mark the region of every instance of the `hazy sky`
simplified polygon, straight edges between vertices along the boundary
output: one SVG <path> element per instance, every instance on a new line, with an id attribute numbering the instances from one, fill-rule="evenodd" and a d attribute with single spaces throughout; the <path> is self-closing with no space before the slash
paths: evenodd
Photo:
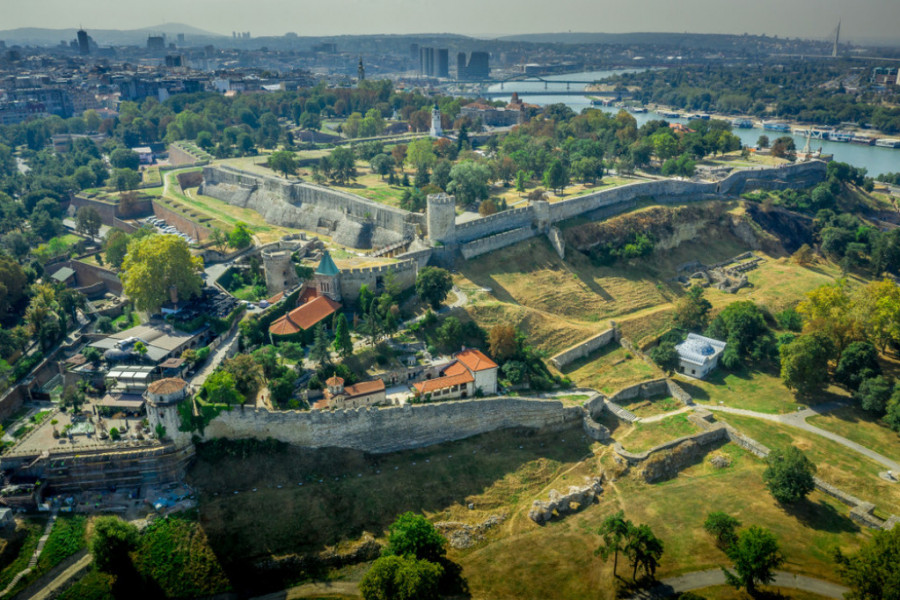
<path id="1" fill-rule="evenodd" d="M 446 32 L 476 35 L 571 31 L 588 32 L 678 31 L 729 33 L 762 33 L 789 37 L 826 38 L 842 18 L 842 37 L 849 39 L 900 39 L 900 0 L 471 0 L 33 0 L 0 0 L 0 28 L 31 27 L 68 28 L 81 24 L 87 29 L 132 29 L 176 21 L 228 35 L 232 30 L 250 31 L 252 35 L 280 35 L 290 31 L 303 35 Z"/>

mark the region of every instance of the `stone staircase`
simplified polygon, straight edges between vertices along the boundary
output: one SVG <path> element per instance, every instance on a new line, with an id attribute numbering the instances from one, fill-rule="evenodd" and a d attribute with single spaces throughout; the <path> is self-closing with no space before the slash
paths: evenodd
<path id="1" fill-rule="evenodd" d="M 605 404 L 606 408 L 618 418 L 629 423 L 633 423 L 637 421 L 638 417 L 626 409 L 615 403 L 607 401 Z"/>

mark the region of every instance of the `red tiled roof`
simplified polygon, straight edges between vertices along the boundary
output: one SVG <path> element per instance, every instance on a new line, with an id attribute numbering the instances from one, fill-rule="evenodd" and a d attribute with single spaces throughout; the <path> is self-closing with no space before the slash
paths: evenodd
<path id="1" fill-rule="evenodd" d="M 442 374 L 444 376 L 452 376 L 462 374 L 468 372 L 468 370 L 462 363 L 458 362 L 454 362 L 444 370 Z"/>
<path id="2" fill-rule="evenodd" d="M 330 387 L 340 386 L 344 384 L 344 379 L 334 375 L 334 376 L 326 380 L 326 385 Z"/>
<path id="3" fill-rule="evenodd" d="M 373 394 L 382 391 L 386 389 L 385 383 L 381 378 L 369 381 L 361 382 L 344 388 L 345 394 L 349 397 L 355 397 Z"/>
<path id="4" fill-rule="evenodd" d="M 284 292 L 280 291 L 266 300 L 269 304 L 274 304 L 278 302 L 282 299 L 284 298 Z"/>
<path id="5" fill-rule="evenodd" d="M 424 381 L 412 384 L 416 391 L 421 394 L 432 392 L 436 390 L 448 388 L 457 385 L 474 382 L 474 376 L 465 369 L 465 372 L 457 374 Z"/>
<path id="6" fill-rule="evenodd" d="M 456 354 L 455 358 L 471 371 L 476 372 L 494 368 L 498 368 L 498 365 L 483 353 L 476 349 L 466 349 Z"/>
<path id="7" fill-rule="evenodd" d="M 185 381 L 179 378 L 165 378 L 151 383 L 148 387 L 148 392 L 152 394 L 163 395 L 170 394 L 184 389 L 187 385 Z"/>
<path id="8" fill-rule="evenodd" d="M 277 335 L 288 335 L 297 333 L 303 330 L 308 330 L 336 312 L 342 305 L 325 296 L 321 296 L 291 311 L 273 322 L 269 328 L 270 333 Z"/>

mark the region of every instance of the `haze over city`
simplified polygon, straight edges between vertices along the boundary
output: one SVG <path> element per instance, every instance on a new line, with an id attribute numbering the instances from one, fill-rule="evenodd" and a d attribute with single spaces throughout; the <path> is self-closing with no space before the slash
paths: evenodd
<path id="1" fill-rule="evenodd" d="M 744 33 L 825 39 L 839 20 L 843 21 L 842 34 L 849 41 L 898 41 L 897 26 L 900 21 L 900 2 L 893 0 L 790 0 L 759 0 L 752 2 L 705 0 L 640 0 L 624 3 L 611 0 L 562 0 L 550 6 L 543 2 L 504 0 L 460 0 L 451 4 L 432 0 L 334 0 L 327 2 L 280 0 L 226 3 L 213 0 L 161 0 L 150 5 L 133 0 L 96 2 L 89 0 L 38 0 L 11 7 L 11 0 L 4 0 L 3 29 L 22 27 L 73 28 L 80 24 L 89 29 L 136 29 L 167 21 L 183 22 L 211 32 L 228 35 L 232 30 L 251 31 L 254 37 L 292 32 L 302 35 L 347 35 L 360 34 L 445 32 L 485 36 L 564 31 L 632 32 L 644 31 L 740 34 Z"/>

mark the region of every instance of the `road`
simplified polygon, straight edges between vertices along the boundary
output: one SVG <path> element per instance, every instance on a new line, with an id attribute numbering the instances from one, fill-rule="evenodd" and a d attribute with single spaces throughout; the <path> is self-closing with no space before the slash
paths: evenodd
<path id="1" fill-rule="evenodd" d="M 235 327 L 227 335 L 219 347 L 214 350 L 204 366 L 191 378 L 191 385 L 196 391 L 202 386 L 205 381 L 228 355 L 230 348 L 237 342 L 239 335 L 239 328 Z"/>
<path id="2" fill-rule="evenodd" d="M 688 573 L 677 577 L 664 579 L 655 587 L 632 596 L 632 600 L 653 600 L 671 597 L 679 593 L 713 586 L 726 584 L 725 575 L 721 569 L 710 569 Z M 802 575 L 781 571 L 776 571 L 774 581 L 769 585 L 780 587 L 804 590 L 829 598 L 842 599 L 849 589 L 838 584 Z"/>
<path id="3" fill-rule="evenodd" d="M 776 414 L 762 413 L 743 409 L 707 404 L 695 404 L 709 410 L 761 419 L 779 423 L 798 428 L 826 438 L 857 452 L 885 466 L 892 471 L 900 473 L 900 464 L 874 451 L 848 439 L 823 429 L 814 426 L 806 422 L 806 418 L 826 413 L 846 405 L 838 402 L 829 402 L 789 414 Z"/>

